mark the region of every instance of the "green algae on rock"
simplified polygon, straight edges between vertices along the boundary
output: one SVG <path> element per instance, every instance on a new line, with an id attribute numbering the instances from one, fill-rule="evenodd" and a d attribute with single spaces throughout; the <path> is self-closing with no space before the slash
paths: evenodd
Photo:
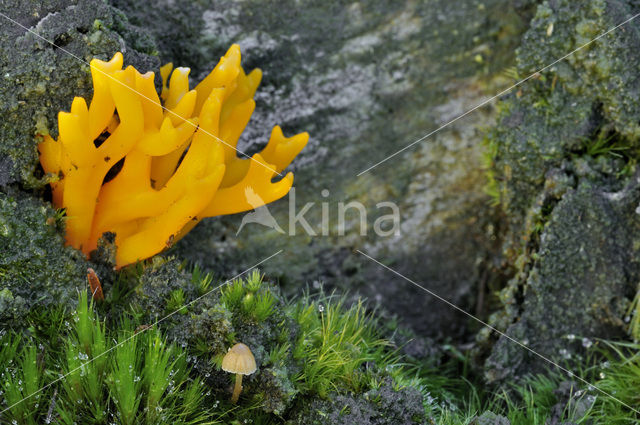
<path id="1" fill-rule="evenodd" d="M 423 397 L 417 389 L 410 387 L 396 389 L 390 380 L 385 380 L 379 388 L 373 389 L 360 396 L 341 394 L 331 394 L 330 399 L 313 399 L 294 414 L 294 419 L 287 421 L 285 425 L 323 425 L 327 424 L 340 425 L 364 424 L 369 425 L 409 425 L 426 423 L 422 399 Z"/>
<path id="2" fill-rule="evenodd" d="M 547 72 L 523 85 L 517 95 L 510 95 L 501 106 L 500 122 L 490 137 L 495 140 L 499 148 L 495 160 L 495 168 L 501 182 L 502 203 L 509 218 L 517 225 L 522 225 L 525 213 L 544 184 L 546 171 L 553 167 L 557 167 L 574 152 L 579 151 L 584 139 L 594 137 L 597 130 L 604 127 L 613 130 L 634 144 L 640 137 L 640 129 L 637 118 L 640 113 L 640 105 L 635 101 L 640 90 L 635 71 L 640 65 L 640 58 L 633 52 L 640 41 L 640 31 L 636 23 L 630 22 L 623 28 L 595 41 L 557 64 Z M 566 0 L 542 3 L 517 52 L 518 76 L 527 76 L 563 56 L 637 12 L 630 2 L 597 0 L 589 3 L 588 7 Z"/>
<path id="3" fill-rule="evenodd" d="M 584 352 L 581 338 L 608 337 L 622 334 L 621 319 L 640 275 L 637 252 L 640 241 L 637 230 L 640 222 L 636 209 L 639 202 L 636 168 L 640 145 L 637 72 L 640 65 L 637 47 L 640 42 L 640 26 L 634 21 L 599 39 L 520 87 L 518 92 L 507 96 L 500 105 L 500 118 L 489 134 L 494 190 L 508 223 L 504 233 L 504 255 L 512 270 L 512 278 L 499 296 L 504 308 L 492 316 L 491 323 L 546 357 L 562 362 L 578 359 Z M 519 76 L 526 76 L 552 62 L 637 13 L 639 7 L 635 2 L 597 0 L 585 4 L 563 0 L 542 2 L 517 54 Z M 487 377 L 492 381 L 539 371 L 549 366 L 504 338 L 499 338 L 486 364 Z M 571 335 L 581 337 L 574 341 L 564 338 Z M 482 330 L 480 337 L 485 338 L 490 332 Z"/>
<path id="4" fill-rule="evenodd" d="M 109 59 L 115 52 L 123 49 L 126 40 L 136 40 L 135 46 L 144 50 L 127 49 L 127 60 L 139 69 L 154 69 L 159 67 L 158 57 L 148 55 L 155 50 L 148 36 L 128 24 L 125 17 L 103 1 L 95 0 L 71 2 L 52 0 L 36 2 L 1 0 L 0 7 L 11 18 L 40 36 L 35 35 L 5 18 L 0 16 L 0 91 L 2 99 L 0 103 L 0 113 L 3 118 L 0 124 L 0 186 L 18 182 L 28 188 L 42 187 L 44 182 L 34 176 L 38 161 L 36 132 L 57 134 L 57 111 L 68 109 L 74 96 L 88 97 L 91 88 L 88 62 L 93 58 Z M 54 46 L 40 37 L 53 42 Z"/>
<path id="5" fill-rule="evenodd" d="M 508 335 L 527 344 L 532 350 L 559 361 L 568 360 L 585 353 L 583 338 L 624 336 L 623 317 L 628 305 L 628 298 L 633 297 L 633 289 L 640 276 L 640 263 L 637 259 L 640 252 L 640 239 L 636 236 L 640 230 L 640 217 L 634 212 L 640 201 L 636 176 L 628 185 L 619 190 L 583 180 L 576 189 L 571 189 L 555 207 L 543 232 L 534 263 L 526 277 L 517 322 L 507 328 Z M 544 371 L 549 365 L 506 339 L 499 339 L 486 365 L 488 377 L 493 381 L 517 375 Z"/>

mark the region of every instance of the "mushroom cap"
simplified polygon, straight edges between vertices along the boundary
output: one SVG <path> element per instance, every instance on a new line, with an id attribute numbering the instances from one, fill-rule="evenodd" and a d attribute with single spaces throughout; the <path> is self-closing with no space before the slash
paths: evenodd
<path id="1" fill-rule="evenodd" d="M 227 372 L 245 375 L 249 375 L 255 372 L 257 368 L 254 356 L 248 346 L 241 343 L 237 343 L 229 350 L 223 359 L 222 364 L 222 369 Z"/>

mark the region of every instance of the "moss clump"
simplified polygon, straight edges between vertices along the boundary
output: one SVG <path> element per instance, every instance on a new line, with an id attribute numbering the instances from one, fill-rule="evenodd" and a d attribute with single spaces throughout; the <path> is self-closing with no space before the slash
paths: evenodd
<path id="1" fill-rule="evenodd" d="M 177 260 L 171 258 L 155 257 L 145 265 L 140 264 L 130 269 L 130 275 L 125 279 L 122 300 L 119 306 L 128 305 L 136 312 L 137 318 L 146 323 L 152 323 L 169 314 L 179 310 L 179 314 L 173 314 L 167 320 L 167 328 L 179 328 L 175 335 L 177 341 L 182 331 L 181 326 L 189 319 L 181 316 L 189 312 L 189 308 L 184 308 L 188 302 L 192 301 L 200 294 L 190 275 Z"/>
<path id="2" fill-rule="evenodd" d="M 77 291 L 86 286 L 85 276 L 88 265 L 80 252 L 64 246 L 64 242 L 61 235 L 64 225 L 62 216 L 42 201 L 14 191 L 0 192 L 0 268 L 0 320 L 7 325 L 19 325 L 18 320 L 24 318 L 30 309 L 40 306 L 60 305 L 70 307 L 75 303 Z"/>
<path id="3" fill-rule="evenodd" d="M 124 320 L 116 330 L 108 330 L 87 302 L 87 292 L 83 290 L 76 310 L 66 322 L 58 324 L 56 337 L 48 341 L 27 338 L 21 340 L 18 335 L 6 334 L 2 336 L 3 349 L 0 353 L 0 362 L 4 371 L 1 384 L 4 395 L 1 418 L 8 423 L 31 424 L 55 422 L 65 424 L 83 423 L 160 424 L 181 423 L 185 424 L 206 423 L 212 416 L 206 403 L 201 380 L 190 377 L 186 353 L 174 345 L 167 343 L 156 328 L 138 334 L 132 322 Z"/>
<path id="4" fill-rule="evenodd" d="M 130 270 L 125 280 L 105 289 L 105 301 L 95 305 L 88 302 L 86 291 L 82 291 L 76 310 L 66 314 L 61 306 L 55 309 L 35 308 L 26 320 L 31 326 L 21 333 L 3 333 L 0 343 L 0 370 L 5 370 L 0 383 L 7 396 L 0 404 L 0 420 L 29 424 L 41 423 L 49 417 L 64 423 L 93 423 L 116 422 L 125 424 L 194 423 L 285 423 L 289 420 L 300 423 L 297 412 L 336 408 L 344 398 L 362 406 L 369 405 L 383 416 L 404 417 L 412 423 L 420 423 L 425 414 L 422 393 L 422 381 L 410 378 L 411 372 L 399 366 L 400 359 L 380 336 L 380 329 L 373 317 L 365 312 L 361 303 L 347 308 L 342 299 L 329 297 L 305 297 L 294 302 L 283 299 L 275 286 L 264 281 L 258 272 L 250 273 L 247 278 L 212 286 L 212 279 L 196 271 L 192 276 L 172 262 L 156 260 L 156 264 L 146 264 L 147 269 Z M 231 376 L 219 368 L 227 348 L 237 342 L 247 343 L 255 356 L 259 369 L 243 381 L 243 391 L 237 406 L 230 403 Z M 108 293 L 128 287 L 128 296 L 114 297 Z M 171 285 L 184 285 L 179 291 Z M 370 424 L 382 423 L 371 418 Z M 44 390 L 28 397 L 44 386 Z"/>
<path id="5" fill-rule="evenodd" d="M 35 424 L 54 420 L 58 423 L 189 424 L 361 424 L 365 425 L 428 424 L 450 425 L 491 423 L 526 425 L 562 421 L 626 424 L 638 419 L 630 409 L 553 371 L 544 376 L 529 377 L 499 393 L 485 393 L 469 372 L 467 361 L 449 347 L 457 361 L 435 367 L 412 363 L 396 354 L 387 340 L 382 339 L 377 321 L 357 304 L 347 308 L 340 297 L 306 297 L 290 302 L 277 297 L 273 286 L 264 282 L 257 273 L 221 288 L 211 285 L 212 280 L 196 271 L 193 285 L 213 292 L 189 306 L 188 316 L 194 314 L 196 305 L 209 297 L 215 298 L 216 313 L 207 315 L 211 332 L 219 322 L 221 350 L 194 335 L 195 328 L 186 328 L 186 343 L 176 343 L 165 320 L 150 328 L 138 309 L 124 308 L 116 318 L 109 295 L 101 305 L 90 304 L 86 291 L 82 291 L 76 309 L 70 313 L 61 308 L 34 308 L 25 320 L 30 325 L 22 332 L 0 331 L 0 407 L 2 423 Z M 637 399 L 637 345 L 592 346 L 587 352 L 607 356 L 608 362 L 595 368 L 590 355 L 573 370 L 578 375 L 633 405 Z M 247 378 L 238 405 L 229 402 L 233 378 L 219 369 L 220 359 L 228 347 L 238 340 L 251 341 L 251 348 L 260 359 L 258 371 Z M 269 292 L 275 301 L 262 302 L 261 308 L 247 308 L 247 295 L 252 294 L 258 299 L 270 299 Z M 147 276 L 169 273 L 156 263 Z M 110 320 L 101 320 L 101 311 L 112 312 Z M 244 326 L 265 328 L 255 335 Z M 267 318 L 259 319 L 258 311 L 271 311 Z M 197 313 L 194 320 L 203 320 Z M 165 305 L 173 302 L 170 296 Z"/>

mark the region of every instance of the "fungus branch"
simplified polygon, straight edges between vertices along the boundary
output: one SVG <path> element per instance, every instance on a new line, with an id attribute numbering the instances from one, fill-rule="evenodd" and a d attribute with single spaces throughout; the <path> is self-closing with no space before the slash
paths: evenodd
<path id="1" fill-rule="evenodd" d="M 90 63 L 94 92 L 89 107 L 83 98 L 75 97 L 70 112 L 59 112 L 59 140 L 43 134 L 39 145 L 40 161 L 45 171 L 57 177 L 50 179 L 56 208 L 65 208 L 67 216 L 66 240 L 68 244 L 88 254 L 97 247 L 98 239 L 106 232 L 116 233 L 116 267 L 120 267 L 152 256 L 179 240 L 203 218 L 246 211 L 257 207 L 245 198 L 245 189 L 252 186 L 263 205 L 285 196 L 294 182 L 292 173 L 273 183 L 272 178 L 287 167 L 308 142 L 308 134 L 303 132 L 287 139 L 278 125 L 274 128 L 266 148 L 249 159 L 236 156 L 236 145 L 255 108 L 253 97 L 261 79 L 260 69 L 246 75 L 240 65 L 240 48 L 233 45 L 210 74 L 192 90 L 189 89 L 189 69 L 166 64 L 160 70 L 163 86 L 160 96 L 155 92 L 153 71 L 142 74 L 130 65 L 123 70 L 123 56 L 118 51 L 108 63 L 94 58 Z"/>

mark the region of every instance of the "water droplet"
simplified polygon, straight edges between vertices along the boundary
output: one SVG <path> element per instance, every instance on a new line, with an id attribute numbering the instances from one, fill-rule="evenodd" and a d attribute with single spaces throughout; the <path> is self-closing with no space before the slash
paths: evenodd
<path id="1" fill-rule="evenodd" d="M 560 348 L 559 353 L 564 359 L 570 359 L 572 356 L 570 352 L 569 354 L 569 351 L 565 349 L 561 349 Z"/>

